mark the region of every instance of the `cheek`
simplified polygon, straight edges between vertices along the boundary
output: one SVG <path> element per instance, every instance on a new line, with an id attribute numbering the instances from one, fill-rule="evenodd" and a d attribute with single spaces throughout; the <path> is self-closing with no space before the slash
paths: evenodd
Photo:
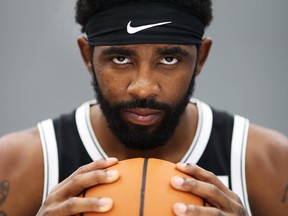
<path id="1" fill-rule="evenodd" d="M 110 102 L 117 101 L 120 99 L 124 99 L 126 93 L 127 85 L 127 80 L 125 77 L 113 74 L 108 71 L 103 72 L 99 71 L 100 72 L 96 73 L 99 86 L 103 94 Z"/>
<path id="2" fill-rule="evenodd" d="M 166 98 L 169 98 L 169 101 L 173 103 L 175 103 L 179 102 L 186 93 L 190 85 L 193 74 L 194 73 L 190 72 L 188 73 L 184 74 L 179 73 L 179 75 L 175 76 L 167 81 L 165 84 L 163 82 L 162 91 Z"/>

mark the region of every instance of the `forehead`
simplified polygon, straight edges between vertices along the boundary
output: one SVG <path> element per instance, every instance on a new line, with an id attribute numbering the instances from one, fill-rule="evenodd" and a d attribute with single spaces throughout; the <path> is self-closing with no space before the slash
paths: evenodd
<path id="1" fill-rule="evenodd" d="M 139 44 L 135 45 L 127 45 L 99 46 L 95 46 L 94 50 L 94 54 L 102 54 L 106 55 L 113 54 L 121 54 L 121 51 L 123 51 L 123 54 L 135 55 L 143 53 L 160 54 L 166 55 L 171 54 L 177 54 L 185 56 L 186 55 L 196 55 L 197 49 L 195 45 L 188 45 L 168 44 Z"/>

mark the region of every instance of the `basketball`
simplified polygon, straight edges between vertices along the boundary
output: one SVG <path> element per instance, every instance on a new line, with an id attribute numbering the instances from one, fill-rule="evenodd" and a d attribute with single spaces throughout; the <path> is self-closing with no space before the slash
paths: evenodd
<path id="1" fill-rule="evenodd" d="M 136 158 L 132 159 L 124 160 L 113 166 L 107 169 L 115 169 L 119 171 L 120 177 L 116 182 L 109 184 L 97 185 L 86 190 L 81 196 L 88 197 L 111 197 L 114 203 L 112 209 L 106 213 L 85 213 L 80 215 L 91 216 L 105 215 L 114 216 L 135 216 L 139 215 L 144 216 L 153 216 L 158 215 L 173 216 L 174 214 L 172 208 L 174 203 L 181 202 L 202 206 L 208 205 L 203 199 L 191 194 L 173 189 L 170 183 L 170 179 L 174 176 L 189 177 L 189 176 L 177 170 L 174 163 L 152 158 L 148 159 L 140 158 Z"/>

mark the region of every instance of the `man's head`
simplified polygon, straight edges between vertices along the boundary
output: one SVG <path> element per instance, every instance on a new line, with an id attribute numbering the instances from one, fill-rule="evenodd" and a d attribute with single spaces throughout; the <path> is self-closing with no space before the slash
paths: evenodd
<path id="1" fill-rule="evenodd" d="M 205 27 L 210 23 L 212 17 L 211 12 L 211 2 L 201 0 L 179 1 L 134 1 L 108 0 L 100 1 L 78 0 L 76 10 L 76 19 L 82 26 L 82 30 L 86 32 L 88 40 L 81 38 L 78 42 L 85 63 L 93 78 L 93 84 L 97 97 L 98 102 L 107 121 L 110 129 L 121 142 L 129 148 L 142 149 L 151 149 L 165 144 L 173 134 L 188 103 L 193 91 L 195 77 L 201 70 L 208 55 L 211 44 L 210 40 L 202 39 Z"/>

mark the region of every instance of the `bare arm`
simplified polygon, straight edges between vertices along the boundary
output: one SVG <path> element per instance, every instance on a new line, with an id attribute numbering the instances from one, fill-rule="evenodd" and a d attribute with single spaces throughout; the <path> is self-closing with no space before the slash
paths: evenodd
<path id="1" fill-rule="evenodd" d="M 246 166 L 247 174 L 246 173 L 249 201 L 253 215 L 280 215 L 287 215 L 288 209 L 288 138 L 275 131 L 255 126 L 251 126 L 248 139 Z"/>
<path id="2" fill-rule="evenodd" d="M 43 183 L 43 162 L 42 153 L 39 136 L 37 130 L 33 129 L 4 136 L 0 140 L 0 207 L 0 215 L 7 215 L 11 216 L 16 215 L 35 215 L 41 203 Z"/>

